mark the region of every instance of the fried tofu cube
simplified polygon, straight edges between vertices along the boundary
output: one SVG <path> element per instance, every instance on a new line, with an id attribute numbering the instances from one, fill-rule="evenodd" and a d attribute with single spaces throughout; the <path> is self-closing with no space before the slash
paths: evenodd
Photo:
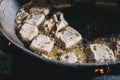
<path id="1" fill-rule="evenodd" d="M 30 13 L 27 13 L 23 8 L 22 10 L 18 12 L 17 17 L 17 19 L 22 20 L 26 18 L 29 14 Z"/>
<path id="2" fill-rule="evenodd" d="M 24 26 L 21 27 L 20 33 L 19 31 L 21 37 L 23 41 L 28 42 L 32 41 L 38 34 L 39 31 L 37 27 L 26 23 L 22 25 Z"/>
<path id="3" fill-rule="evenodd" d="M 71 52 L 64 54 L 60 56 L 60 61 L 70 63 L 76 63 L 78 60 L 75 54 Z"/>
<path id="4" fill-rule="evenodd" d="M 116 49 L 117 55 L 120 55 L 120 41 L 117 41 L 116 44 L 116 48 L 117 50 Z"/>
<path id="5" fill-rule="evenodd" d="M 71 27 L 66 27 L 65 30 L 62 31 L 55 34 L 56 38 L 58 39 L 58 42 L 60 45 L 61 43 L 63 47 L 68 48 L 69 48 L 76 44 L 81 40 L 82 40 L 82 38 L 81 34 Z"/>
<path id="6" fill-rule="evenodd" d="M 45 20 L 41 26 L 45 33 L 48 34 L 50 33 L 50 35 L 55 35 L 55 33 L 56 33 L 67 26 L 68 24 L 65 20 L 63 14 L 64 13 L 58 12 L 57 13 L 53 15 L 53 17 L 48 20 Z"/>
<path id="7" fill-rule="evenodd" d="M 90 49 L 94 56 L 94 58 L 96 61 L 102 63 L 100 62 L 105 62 L 109 60 L 115 61 L 115 57 L 113 51 L 107 46 L 103 44 L 90 44 Z"/>
<path id="8" fill-rule="evenodd" d="M 66 27 L 68 24 L 66 20 L 65 21 L 63 13 L 59 12 L 57 12 L 57 13 L 53 15 L 53 18 L 56 23 L 56 31 L 54 32 L 57 32 L 62 29 Z"/>
<path id="9" fill-rule="evenodd" d="M 32 13 L 40 13 L 46 15 L 47 15 L 51 12 L 50 11 L 49 5 L 47 8 L 47 4 L 46 6 L 34 6 L 30 8 L 29 12 Z"/>
<path id="10" fill-rule="evenodd" d="M 55 25 L 55 21 L 51 18 L 51 19 L 45 21 L 42 26 L 43 29 L 46 34 L 50 33 Z"/>
<path id="11" fill-rule="evenodd" d="M 51 52 L 52 49 L 54 45 L 54 40 L 49 37 L 45 35 L 38 35 L 32 42 L 30 46 L 30 48 L 34 51 L 39 52 L 43 52 L 47 53 Z"/>
<path id="12" fill-rule="evenodd" d="M 27 19 L 23 22 L 33 25 L 38 26 L 44 21 L 45 17 L 45 15 L 41 14 L 32 14 L 28 15 Z"/>
<path id="13" fill-rule="evenodd" d="M 56 23 L 56 28 L 55 33 L 59 32 L 59 31 L 64 28 L 69 24 L 64 23 L 64 21 L 61 21 Z"/>

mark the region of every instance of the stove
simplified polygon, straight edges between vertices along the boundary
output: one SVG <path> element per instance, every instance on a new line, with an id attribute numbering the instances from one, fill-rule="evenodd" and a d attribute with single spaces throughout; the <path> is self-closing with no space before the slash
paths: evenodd
<path id="1" fill-rule="evenodd" d="M 118 65 L 115 66 L 117 67 L 108 67 L 104 69 L 105 68 L 97 68 L 90 70 L 79 70 L 67 69 L 67 70 L 63 68 L 59 67 L 55 67 L 54 65 L 47 63 L 42 62 L 37 59 L 36 58 L 25 53 L 19 49 L 11 43 L 0 33 L 0 80 L 38 80 L 42 79 L 47 80 L 48 78 L 51 79 L 59 79 L 63 80 L 67 79 L 80 80 L 120 80 L 120 69 L 119 71 L 120 66 Z"/>

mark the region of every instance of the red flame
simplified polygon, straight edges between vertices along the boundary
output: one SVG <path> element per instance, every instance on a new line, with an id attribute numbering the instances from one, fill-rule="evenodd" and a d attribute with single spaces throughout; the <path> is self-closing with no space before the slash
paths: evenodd
<path id="1" fill-rule="evenodd" d="M 104 69 L 95 69 L 94 72 L 97 73 L 104 74 L 105 73 Z"/>
<path id="2" fill-rule="evenodd" d="M 94 69 L 94 73 L 98 73 L 103 74 L 112 72 L 110 71 L 112 70 L 108 67 L 107 69 L 102 68 L 98 68 Z"/>

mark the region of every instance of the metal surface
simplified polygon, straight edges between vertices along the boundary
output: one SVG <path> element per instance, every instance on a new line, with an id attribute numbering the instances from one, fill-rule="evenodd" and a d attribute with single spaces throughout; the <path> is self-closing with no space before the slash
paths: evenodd
<path id="1" fill-rule="evenodd" d="M 9 56 L 3 52 L 1 50 L 0 52 L 0 74 L 8 75 L 11 74 L 12 68 L 12 61 L 11 58 L 12 60 L 11 56 Z"/>
<path id="2" fill-rule="evenodd" d="M 41 60 L 39 61 L 43 61 L 47 63 L 52 64 L 59 66 L 59 65 L 61 66 L 68 67 L 77 68 L 81 68 L 79 67 L 85 68 L 87 69 L 89 65 L 89 69 L 91 67 L 93 68 L 97 66 L 100 67 L 104 66 L 106 67 L 110 66 L 119 65 L 120 63 L 120 62 L 114 62 L 107 64 L 106 63 L 100 64 L 92 63 L 88 64 L 90 63 L 82 64 L 74 64 L 64 63 L 60 62 L 47 59 L 43 58 L 44 57 L 37 55 L 39 54 L 36 54 L 25 48 L 23 44 L 19 39 L 15 33 L 14 26 L 14 22 L 15 16 L 17 12 L 21 6 L 23 4 L 29 1 L 30 0 L 20 0 L 22 1 L 16 0 L 3 0 L 2 2 L 1 0 L 0 9 L 0 22 L 1 26 L 0 29 L 6 38 L 19 48 L 25 52 L 27 54 L 29 54 L 39 59 Z M 77 27 L 75 28 L 81 30 L 79 29 L 83 27 L 81 27 Z M 85 13 L 81 14 L 81 17 L 83 14 Z M 85 8 L 86 9 L 85 7 L 83 10 L 83 12 Z M 74 15 L 76 14 L 71 13 Z M 74 18 L 74 16 L 71 17 Z M 85 30 L 83 29 L 82 29 L 83 31 Z M 103 31 L 102 35 L 104 33 Z M 72 20 L 71 18 L 70 20 Z M 117 26 L 116 28 L 118 28 Z M 111 29 L 113 29 L 112 27 Z"/>

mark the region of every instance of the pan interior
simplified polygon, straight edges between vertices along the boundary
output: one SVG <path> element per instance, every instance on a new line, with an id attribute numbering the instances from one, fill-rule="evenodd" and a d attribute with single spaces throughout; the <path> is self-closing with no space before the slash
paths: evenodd
<path id="1" fill-rule="evenodd" d="M 71 26 L 78 31 L 82 35 L 83 39 L 83 44 L 84 42 L 83 48 L 89 47 L 89 44 L 92 43 L 99 42 L 99 43 L 103 42 L 113 49 L 114 49 L 113 44 L 115 43 L 110 40 L 114 38 L 116 39 L 116 42 L 119 38 L 119 30 L 120 22 L 119 24 L 120 16 L 118 13 L 115 13 L 111 11 L 107 10 L 107 8 L 95 6 L 93 5 L 76 5 L 69 8 L 61 9 L 58 10 L 56 8 L 55 10 L 53 9 L 51 14 L 55 12 L 59 11 L 63 12 L 65 18 L 70 26 Z M 88 53 L 89 51 L 87 49 L 83 49 L 83 53 L 87 56 L 89 56 Z M 87 61 L 84 62 L 87 62 L 90 60 L 88 58 Z"/>

